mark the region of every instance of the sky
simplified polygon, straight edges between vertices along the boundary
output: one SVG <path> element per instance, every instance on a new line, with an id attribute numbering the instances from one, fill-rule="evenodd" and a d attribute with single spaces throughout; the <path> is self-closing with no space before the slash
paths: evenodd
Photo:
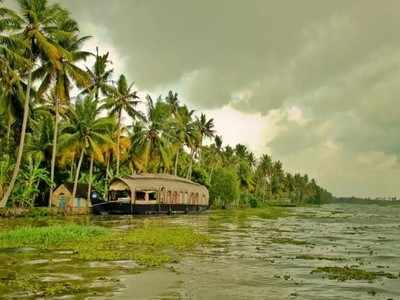
<path id="1" fill-rule="evenodd" d="M 399 161 L 400 99 L 400 2 L 396 0 L 341 0 L 331 1 L 309 0 L 249 0 L 243 1 L 221 0 L 120 0 L 116 1 L 98 0 L 62 0 L 58 2 L 68 9 L 80 24 L 82 33 L 94 36 L 86 46 L 92 50 L 98 45 L 102 53 L 109 50 L 116 74 L 124 73 L 141 90 L 158 95 L 172 89 L 178 92 L 183 102 L 215 119 L 216 128 L 227 144 L 243 143 L 257 154 L 267 153 L 282 161 L 287 170 L 308 174 L 337 196 L 400 196 L 400 165 Z"/>

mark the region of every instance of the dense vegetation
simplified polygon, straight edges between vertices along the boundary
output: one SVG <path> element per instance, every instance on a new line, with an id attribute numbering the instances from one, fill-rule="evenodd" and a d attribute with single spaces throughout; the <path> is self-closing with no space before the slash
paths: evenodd
<path id="1" fill-rule="evenodd" d="M 89 190 L 94 188 L 105 195 L 108 183 L 113 177 L 145 172 L 155 172 L 175 174 L 204 184 L 210 188 L 213 203 L 219 206 L 240 205 L 253 207 L 269 201 L 286 200 L 297 204 L 307 202 L 322 203 L 332 196 L 305 175 L 286 173 L 280 161 L 274 161 L 267 153 L 258 159 L 243 145 L 223 146 L 222 138 L 215 133 L 213 119 L 209 119 L 203 114 L 195 112 L 180 101 L 177 93 L 171 91 L 166 95 L 154 99 L 150 96 L 140 98 L 140 94 L 124 75 L 116 76 L 111 67 L 108 53 L 89 53 L 81 48 L 89 37 L 80 35 L 78 24 L 73 20 L 68 12 L 57 4 L 51 4 L 44 0 L 17 0 L 19 11 L 14 11 L 0 4 L 0 206 L 30 207 L 36 205 L 47 205 L 55 186 L 66 181 L 74 181 L 74 193 L 78 182 L 89 183 Z M 93 65 L 84 65 L 93 61 Z"/>

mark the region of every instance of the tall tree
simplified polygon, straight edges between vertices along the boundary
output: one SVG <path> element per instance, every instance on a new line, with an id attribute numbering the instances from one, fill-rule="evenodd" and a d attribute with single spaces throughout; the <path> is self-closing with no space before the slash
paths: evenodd
<path id="1" fill-rule="evenodd" d="M 195 127 L 196 133 L 193 137 L 193 139 L 189 141 L 189 148 L 191 149 L 189 166 L 187 174 L 187 179 L 191 179 L 192 175 L 193 161 L 195 157 L 196 153 L 200 151 L 203 144 L 203 140 L 206 138 L 210 138 L 214 137 L 215 133 L 214 126 L 214 120 L 212 119 L 207 120 L 206 115 L 201 113 L 200 118 L 196 118 Z"/>
<path id="2" fill-rule="evenodd" d="M 109 59 L 109 53 L 104 54 L 100 56 L 98 48 L 96 48 L 96 56 L 95 61 L 92 68 L 87 68 L 87 72 L 90 78 L 90 84 L 88 88 L 84 89 L 84 93 L 94 93 L 95 97 L 95 101 L 100 99 L 100 94 L 103 94 L 105 96 L 109 95 L 112 91 L 112 85 L 111 78 L 113 71 L 112 69 L 108 69 L 108 65 L 112 63 Z"/>
<path id="3" fill-rule="evenodd" d="M 133 83 L 128 86 L 128 84 L 125 76 L 121 75 L 118 80 L 116 87 L 112 88 L 110 96 L 105 99 L 105 103 L 103 107 L 109 110 L 111 114 L 115 115 L 117 118 L 117 128 L 118 132 L 117 137 L 117 143 L 116 147 L 117 151 L 116 156 L 116 175 L 119 176 L 120 166 L 120 147 L 121 129 L 122 113 L 126 112 L 131 118 L 144 120 L 144 117 L 141 112 L 137 109 L 137 105 L 140 103 L 138 95 L 136 90 L 133 90 Z"/>
<path id="4" fill-rule="evenodd" d="M 92 96 L 87 96 L 83 99 L 78 99 L 75 104 L 70 110 L 68 114 L 68 121 L 65 125 L 60 136 L 60 147 L 67 151 L 73 151 L 79 155 L 78 163 L 75 174 L 73 190 L 73 198 L 75 198 L 78 182 L 83 161 L 85 155 L 89 155 L 91 160 L 90 169 L 90 174 L 92 174 L 93 165 L 92 161 L 96 156 L 98 160 L 103 160 L 103 155 L 101 145 L 106 144 L 113 144 L 112 140 L 109 137 L 109 133 L 112 129 L 115 123 L 115 119 L 111 117 L 98 117 L 100 110 L 98 106 L 98 102 L 94 100 Z M 91 182 L 91 177 L 88 181 Z"/>
<path id="5" fill-rule="evenodd" d="M 160 171 L 167 172 L 171 167 L 171 142 L 174 138 L 172 135 L 171 128 L 168 123 L 169 109 L 168 105 L 159 98 L 155 104 L 150 96 L 147 96 L 147 114 L 146 116 L 147 122 L 139 121 L 134 123 L 132 137 L 132 151 L 134 151 L 132 157 L 136 167 L 140 172 L 149 171 Z"/>
<path id="6" fill-rule="evenodd" d="M 51 183 L 48 204 L 50 208 L 54 185 L 55 162 L 56 160 L 59 122 L 60 118 L 60 105 L 68 103 L 70 99 L 70 92 L 73 83 L 78 88 L 88 88 L 90 81 L 89 75 L 76 64 L 86 60 L 86 58 L 92 54 L 81 50 L 82 45 L 89 37 L 79 37 L 79 29 L 77 23 L 65 14 L 61 20 L 57 23 L 60 30 L 67 34 L 55 37 L 57 44 L 61 46 L 63 50 L 62 52 L 63 56 L 59 66 L 57 67 L 49 61 L 44 61 L 41 66 L 36 69 L 32 75 L 34 80 L 42 80 L 38 92 L 40 96 L 49 89 L 53 89 L 52 97 L 54 108 L 54 127 L 50 179 Z"/>

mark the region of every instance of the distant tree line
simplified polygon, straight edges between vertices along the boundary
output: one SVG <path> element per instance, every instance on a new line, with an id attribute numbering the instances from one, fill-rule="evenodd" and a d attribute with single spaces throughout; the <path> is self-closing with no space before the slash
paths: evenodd
<path id="1" fill-rule="evenodd" d="M 78 182 L 87 183 L 89 191 L 95 189 L 106 196 L 109 181 L 116 177 L 145 172 L 154 172 L 172 174 L 196 181 L 209 187 L 214 206 L 256 206 L 273 201 L 284 200 L 297 204 L 327 202 L 332 196 L 306 175 L 292 174 L 284 171 L 282 164 L 266 154 L 258 158 L 241 143 L 234 147 L 224 146 L 221 136 L 215 134 L 214 121 L 201 113 L 196 113 L 181 102 L 177 93 L 172 91 L 155 99 L 148 95 L 142 99 L 132 83 L 123 75 L 117 76 L 116 82 L 108 53 L 92 53 L 82 50 L 82 44 L 90 38 L 80 35 L 78 23 L 71 18 L 68 11 L 56 4 L 51 4 L 44 0 L 17 0 L 18 11 L 12 10 L 0 2 L 0 207 L 10 206 L 29 207 L 36 205 L 50 205 L 50 199 L 55 187 L 66 181 L 73 181 L 75 194 Z M 94 65 L 82 67 L 91 56 L 94 60 Z M 145 105 L 146 111 L 138 109 L 140 102 Z M 70 96 L 77 91 L 77 97 Z M 128 116 L 129 121 L 124 120 L 124 116 Z"/>

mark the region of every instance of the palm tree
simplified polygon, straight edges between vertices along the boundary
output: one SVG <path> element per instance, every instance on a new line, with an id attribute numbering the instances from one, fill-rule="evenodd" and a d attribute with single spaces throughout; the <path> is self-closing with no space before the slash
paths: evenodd
<path id="1" fill-rule="evenodd" d="M 215 151 L 214 155 L 214 159 L 212 165 L 211 163 L 211 168 L 209 176 L 209 183 L 211 183 L 215 167 L 216 167 L 216 165 L 221 159 L 222 146 L 223 142 L 222 137 L 218 135 L 215 135 L 214 140 L 213 150 Z"/>
<path id="2" fill-rule="evenodd" d="M 69 151 L 73 151 L 79 154 L 79 158 L 74 180 L 73 194 L 73 198 L 75 198 L 79 178 L 82 164 L 85 154 L 90 155 L 90 176 L 93 172 L 93 159 L 103 160 L 103 154 L 101 149 L 101 145 L 106 144 L 114 144 L 109 137 L 109 133 L 115 124 L 115 118 L 107 117 L 98 118 L 100 110 L 97 103 L 90 94 L 83 99 L 77 99 L 76 103 L 70 110 L 68 114 L 68 122 L 64 127 L 60 136 L 60 148 Z M 92 178 L 89 178 L 89 189 L 88 193 L 90 196 Z"/>
<path id="3" fill-rule="evenodd" d="M 268 185 L 272 184 L 271 183 L 272 178 L 273 174 L 273 164 L 272 160 L 270 156 L 266 154 L 264 154 L 261 158 L 261 159 L 258 166 L 258 171 L 260 174 L 260 178 L 258 179 L 262 180 L 261 184 L 263 185 L 262 190 L 262 192 L 264 200 L 268 189 Z"/>
<path id="4" fill-rule="evenodd" d="M 76 64 L 85 60 L 91 53 L 80 50 L 81 46 L 89 37 L 86 36 L 81 38 L 78 35 L 79 29 L 77 23 L 69 18 L 66 14 L 59 23 L 59 29 L 71 34 L 67 36 L 62 36 L 57 39 L 58 44 L 63 48 L 63 57 L 61 61 L 61 68 L 56 67 L 49 61 L 44 62 L 41 66 L 34 71 L 32 75 L 34 80 L 43 79 L 38 91 L 40 96 L 50 88 L 54 88 L 52 95 L 55 113 L 54 118 L 53 146 L 52 152 L 50 177 L 51 182 L 48 205 L 51 206 L 51 202 L 54 186 L 54 179 L 55 165 L 57 150 L 58 128 L 60 113 L 60 105 L 69 102 L 70 98 L 69 93 L 73 82 L 79 88 L 87 88 L 90 83 L 89 75 Z"/>
<path id="5" fill-rule="evenodd" d="M 96 57 L 94 65 L 91 69 L 87 68 L 87 72 L 90 78 L 90 84 L 88 88 L 84 89 L 84 93 L 94 93 L 95 97 L 95 100 L 99 100 L 100 92 L 107 97 L 112 91 L 111 78 L 113 71 L 112 69 L 107 69 L 107 65 L 111 63 L 109 59 L 109 52 L 103 55 L 99 55 L 98 47 L 96 49 Z"/>
<path id="6" fill-rule="evenodd" d="M 11 37 L 14 39 L 17 37 L 21 38 L 27 45 L 24 55 L 30 62 L 29 66 L 20 71 L 27 77 L 26 94 L 24 101 L 24 111 L 21 129 L 21 135 L 17 155 L 15 167 L 8 187 L 0 203 L 0 207 L 5 206 L 14 187 L 21 164 L 25 141 L 31 96 L 32 78 L 32 68 L 37 60 L 48 61 L 57 69 L 61 69 L 62 49 L 54 42 L 54 37 L 58 35 L 68 35 L 57 27 L 59 20 L 66 18 L 64 17 L 68 13 L 57 5 L 48 5 L 47 0 L 18 0 L 19 9 L 21 13 L 21 17 L 16 14 L 12 14 L 15 28 L 21 30 Z"/>
<path id="7" fill-rule="evenodd" d="M 121 129 L 122 113 L 125 112 L 133 119 L 144 119 L 144 118 L 141 112 L 137 110 L 137 106 L 140 102 L 136 91 L 133 90 L 133 82 L 129 87 L 125 76 L 121 75 L 118 80 L 116 87 L 111 89 L 110 96 L 106 98 L 103 107 L 109 110 L 111 114 L 117 116 L 117 128 L 118 132 L 117 137 L 117 143 L 116 168 L 116 172 L 117 176 L 119 175 L 120 163 L 120 147 Z"/>
<path id="8" fill-rule="evenodd" d="M 194 112 L 193 110 L 189 110 L 186 105 L 179 106 L 177 102 L 167 101 L 169 103 L 174 118 L 173 123 L 173 128 L 175 140 L 173 143 L 176 150 L 175 156 L 174 175 L 177 176 L 178 172 L 179 155 L 182 148 L 185 143 L 189 144 L 194 138 L 194 131 L 195 127 L 192 119 Z M 177 101 L 176 93 L 175 98 Z M 168 98 L 171 99 L 170 95 Z"/>
<path id="9" fill-rule="evenodd" d="M 140 172 L 151 170 L 156 171 L 162 170 L 166 172 L 171 168 L 171 141 L 175 138 L 171 132 L 171 126 L 167 123 L 169 109 L 167 104 L 162 102 L 160 97 L 155 104 L 150 96 L 147 96 L 147 122 L 137 121 L 134 124 L 132 134 L 131 150 L 133 151 L 132 156 L 136 169 Z"/>
<path id="10" fill-rule="evenodd" d="M 214 137 L 215 133 L 214 126 L 214 120 L 212 119 L 207 120 L 206 116 L 205 114 L 201 114 L 200 118 L 196 118 L 196 120 L 194 124 L 196 133 L 193 139 L 189 141 L 188 145 L 191 150 L 190 157 L 190 161 L 188 170 L 187 175 L 187 179 L 191 179 L 192 173 L 193 162 L 196 152 L 199 152 L 201 150 L 203 143 L 204 138 L 210 138 Z M 200 157 L 200 152 L 199 155 Z"/>

